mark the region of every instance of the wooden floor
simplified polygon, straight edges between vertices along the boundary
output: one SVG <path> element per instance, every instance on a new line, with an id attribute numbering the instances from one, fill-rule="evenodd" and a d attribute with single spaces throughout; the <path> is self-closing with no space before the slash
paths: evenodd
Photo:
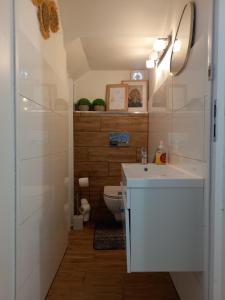
<path id="1" fill-rule="evenodd" d="M 169 274 L 165 273 L 141 273 L 127 274 L 125 264 L 125 251 L 97 251 L 93 249 L 93 230 L 90 228 L 86 228 L 82 231 L 77 231 L 70 234 L 69 246 L 65 256 L 46 299 L 49 300 L 149 300 L 180 300 L 170 278 Z"/>

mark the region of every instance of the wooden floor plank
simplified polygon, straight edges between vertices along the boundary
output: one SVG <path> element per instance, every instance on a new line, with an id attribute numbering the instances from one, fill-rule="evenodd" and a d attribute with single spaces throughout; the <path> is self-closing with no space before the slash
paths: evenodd
<path id="1" fill-rule="evenodd" d="M 71 232 L 69 240 L 69 245 L 65 256 L 46 299 L 47 300 L 137 300 L 179 300 L 179 298 L 168 273 L 138 273 L 126 274 L 126 260 L 125 251 L 121 250 L 107 251 L 100 251 L 93 249 L 93 241 L 94 233 L 92 228 L 87 227 L 80 231 L 75 231 Z"/>

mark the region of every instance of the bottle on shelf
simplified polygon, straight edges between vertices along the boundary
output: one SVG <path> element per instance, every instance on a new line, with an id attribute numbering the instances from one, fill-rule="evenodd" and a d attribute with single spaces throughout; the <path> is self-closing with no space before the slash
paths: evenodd
<path id="1" fill-rule="evenodd" d="M 156 159 L 155 161 L 157 165 L 163 165 L 167 164 L 167 153 L 164 146 L 164 142 L 162 141 L 160 141 L 160 143 L 157 149 L 156 154 Z"/>

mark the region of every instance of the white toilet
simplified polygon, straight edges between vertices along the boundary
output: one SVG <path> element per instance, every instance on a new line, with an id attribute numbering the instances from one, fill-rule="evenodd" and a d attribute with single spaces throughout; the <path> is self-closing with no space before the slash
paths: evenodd
<path id="1" fill-rule="evenodd" d="M 105 186 L 104 189 L 104 201 L 107 207 L 111 212 L 114 216 L 116 221 L 123 221 L 124 219 L 124 214 L 122 210 L 121 211 L 122 205 L 122 190 L 120 186 Z"/>

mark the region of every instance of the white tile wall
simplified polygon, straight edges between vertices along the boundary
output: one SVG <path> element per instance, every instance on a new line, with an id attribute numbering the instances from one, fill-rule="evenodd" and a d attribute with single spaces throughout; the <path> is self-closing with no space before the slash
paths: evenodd
<path id="1" fill-rule="evenodd" d="M 62 32 L 57 33 L 48 40 L 44 40 L 41 36 L 36 14 L 36 8 L 30 0 L 20 0 L 16 2 L 17 8 L 17 60 L 18 68 L 17 111 L 17 210 L 17 300 L 39 300 L 44 299 L 54 277 L 67 245 L 67 240 L 69 220 L 69 210 L 67 181 L 68 175 L 68 98 L 66 66 L 66 56 L 63 44 Z"/>
<path id="2" fill-rule="evenodd" d="M 205 234 L 208 238 L 209 230 L 209 192 L 209 153 L 210 131 L 210 84 L 207 77 L 208 57 L 208 31 L 209 9 L 209 1 L 201 0 L 195 1 L 197 13 L 195 39 L 195 43 L 192 49 L 190 58 L 184 71 L 178 76 L 172 78 L 169 72 L 169 65 L 170 55 L 165 57 L 163 66 L 158 69 L 152 82 L 154 86 L 151 102 L 149 139 L 150 155 L 150 160 L 154 155 L 154 151 L 162 138 L 169 149 L 169 162 L 205 178 Z M 207 283 L 207 264 L 207 239 L 206 237 L 205 270 L 202 274 L 172 274 L 176 286 L 180 294 L 181 300 L 206 300 L 207 296 L 204 293 L 204 287 Z M 171 31 L 175 32 L 177 22 L 181 11 L 187 1 L 174 0 L 174 6 L 172 22 L 173 27 Z M 162 106 L 160 112 L 155 109 L 153 104 L 158 101 L 158 95 L 162 95 L 168 99 L 161 103 L 166 103 L 166 107 Z M 168 89 L 172 94 L 168 93 Z"/>

